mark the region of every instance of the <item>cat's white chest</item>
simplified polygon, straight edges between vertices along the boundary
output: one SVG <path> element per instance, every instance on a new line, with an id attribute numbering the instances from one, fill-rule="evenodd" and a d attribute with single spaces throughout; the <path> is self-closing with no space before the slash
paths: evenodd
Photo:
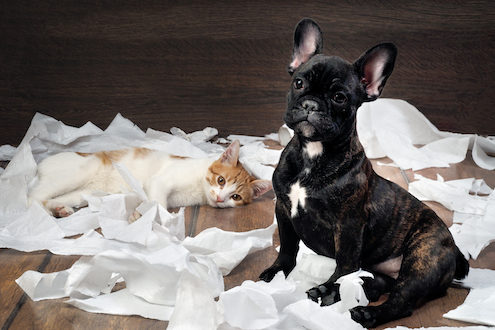
<path id="1" fill-rule="evenodd" d="M 291 217 L 295 217 L 298 213 L 298 208 L 300 205 L 303 209 L 305 207 L 307 195 L 306 190 L 307 189 L 301 186 L 299 181 L 298 181 L 292 185 L 289 192 L 288 196 L 291 203 Z"/>

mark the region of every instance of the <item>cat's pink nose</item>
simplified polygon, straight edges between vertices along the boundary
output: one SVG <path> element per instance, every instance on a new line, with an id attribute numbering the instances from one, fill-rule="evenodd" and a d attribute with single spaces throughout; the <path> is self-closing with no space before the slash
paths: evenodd
<path id="1" fill-rule="evenodd" d="M 217 200 L 216 201 L 220 203 L 225 201 L 223 199 L 222 200 L 220 196 L 217 196 Z"/>

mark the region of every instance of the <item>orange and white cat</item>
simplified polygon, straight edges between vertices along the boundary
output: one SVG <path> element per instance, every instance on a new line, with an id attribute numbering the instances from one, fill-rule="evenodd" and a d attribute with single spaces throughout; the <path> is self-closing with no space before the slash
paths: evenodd
<path id="1" fill-rule="evenodd" d="M 157 202 L 166 208 L 202 204 L 208 204 L 214 207 L 222 208 L 239 206 L 248 203 L 264 194 L 272 188 L 271 181 L 257 179 L 250 175 L 238 161 L 240 145 L 238 141 L 234 141 L 218 159 L 206 158 L 196 159 L 173 156 L 164 152 L 141 148 L 132 148 L 114 151 L 106 151 L 89 154 L 72 152 L 64 152 L 48 157 L 38 165 L 37 181 L 29 193 L 30 201 L 38 201 L 55 217 L 64 217 L 74 213 L 74 208 L 86 207 L 87 203 L 83 196 L 103 192 L 109 194 L 125 192 L 131 190 L 113 164 L 120 163 L 141 183 L 149 199 Z"/>

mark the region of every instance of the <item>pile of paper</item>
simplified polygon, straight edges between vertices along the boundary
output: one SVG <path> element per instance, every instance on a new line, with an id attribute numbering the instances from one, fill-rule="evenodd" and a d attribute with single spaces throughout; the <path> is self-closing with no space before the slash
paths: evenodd
<path id="1" fill-rule="evenodd" d="M 320 309 L 319 305 L 307 300 L 304 291 L 326 280 L 334 268 L 322 267 L 315 273 L 315 265 L 333 262 L 311 253 L 315 259 L 311 265 L 303 261 L 289 281 L 280 273 L 272 283 L 247 282 L 224 293 L 223 278 L 249 254 L 271 246 L 276 223 L 268 227 L 241 233 L 223 231 L 217 228 L 210 228 L 193 237 L 184 237 L 184 209 L 175 214 L 170 213 L 155 202 L 149 201 L 141 186 L 124 167 L 116 167 L 132 189 L 128 193 L 103 196 L 86 196 L 89 206 L 64 219 L 55 219 L 38 204 L 27 205 L 28 186 L 36 174 L 37 163 L 48 156 L 61 151 L 93 152 L 133 146 L 162 150 L 176 155 L 192 157 L 218 156 L 225 148 L 215 143 L 207 142 L 218 132 L 211 128 L 188 134 L 175 127 L 171 134 L 150 130 L 145 133 L 119 114 L 104 132 L 90 123 L 78 128 L 69 127 L 52 118 L 37 114 L 19 148 L 5 146 L 0 149 L 0 158 L 12 160 L 0 177 L 2 187 L 0 199 L 0 247 L 11 248 L 23 251 L 48 250 L 56 254 L 84 256 L 70 268 L 60 272 L 44 274 L 29 270 L 16 281 L 34 301 L 69 297 L 66 302 L 89 312 L 142 316 L 162 320 L 170 320 L 169 328 L 210 329 L 254 325 L 259 328 L 285 328 L 284 322 L 324 328 L 329 316 L 344 324 L 362 328 L 348 317 L 341 314 L 351 307 L 367 303 L 359 278 L 368 274 L 357 274 L 341 279 L 343 302 L 330 308 Z M 240 139 L 243 144 L 240 153 L 240 161 L 257 176 L 269 179 L 280 156 L 281 150 L 270 150 L 256 137 L 230 136 L 229 140 Z M 128 217 L 136 208 L 143 216 L 129 224 Z M 320 317 L 309 321 L 303 310 L 316 312 Z M 315 281 L 297 279 L 297 275 L 312 273 Z M 125 289 L 113 291 L 115 283 L 125 281 Z M 248 309 L 258 310 L 259 314 L 245 313 Z M 78 234 L 83 234 L 77 238 L 68 238 Z"/>
<path id="2" fill-rule="evenodd" d="M 16 281 L 33 300 L 68 297 L 68 303 L 90 312 L 117 314 L 133 314 L 168 321 L 170 329 L 290 329 L 363 329 L 351 319 L 347 310 L 358 305 L 367 305 L 367 300 L 361 287 L 362 277 L 370 275 L 362 271 L 340 279 L 342 302 L 323 308 L 306 298 L 304 291 L 325 281 L 333 272 L 336 261 L 314 254 L 303 246 L 298 257 L 298 265 L 286 280 L 281 273 L 270 283 L 248 281 L 228 291 L 224 291 L 223 278 L 250 253 L 270 246 L 276 225 L 241 233 L 223 231 L 217 228 L 207 229 L 193 238 L 184 236 L 184 214 L 182 209 L 174 215 L 148 199 L 141 187 L 124 168 L 118 169 L 133 189 L 125 194 L 102 196 L 87 196 L 89 206 L 64 219 L 55 219 L 36 203 L 27 208 L 27 193 L 29 184 L 36 174 L 37 163 L 50 155 L 63 151 L 93 152 L 134 146 L 151 148 L 186 157 L 218 157 L 226 147 L 209 141 L 218 133 L 213 127 L 187 134 L 178 128 L 171 129 L 172 134 L 149 129 L 145 132 L 119 114 L 105 131 L 89 123 L 80 128 L 69 127 L 52 118 L 37 113 L 19 148 L 0 146 L 0 160 L 10 160 L 8 167 L 0 173 L 0 246 L 24 251 L 47 250 L 57 254 L 84 255 L 70 269 L 46 275 L 29 270 Z M 399 167 L 417 169 L 462 161 L 468 148 L 472 148 L 475 161 L 483 168 L 495 168 L 494 158 L 485 153 L 495 151 L 493 139 L 440 132 L 413 107 L 403 101 L 383 99 L 363 106 L 358 113 L 359 135 L 369 157 L 390 157 Z M 484 247 L 494 239 L 495 194 L 484 182 L 472 179 L 446 182 L 419 177 L 410 187 L 412 193 L 424 200 L 436 200 L 455 211 L 452 233 L 464 254 L 475 258 Z M 270 179 L 282 151 L 269 149 L 262 143 L 263 137 L 234 136 L 216 142 L 227 143 L 235 139 L 241 140 L 240 160 L 247 169 L 260 178 Z M 485 276 L 473 289 L 465 304 L 445 317 L 493 325 L 491 301 L 495 287 L 488 285 L 491 277 Z M 143 216 L 131 224 L 126 220 L 136 207 Z M 271 134 L 270 139 L 287 139 L 291 130 L 281 129 L 281 135 Z M 115 284 L 125 280 L 125 289 L 113 291 Z M 478 273 L 472 269 L 468 282 Z M 68 238 L 81 233 L 79 238 Z M 480 313 L 472 314 L 473 307 Z"/>
<path id="3" fill-rule="evenodd" d="M 190 297 L 181 293 L 193 282 L 198 282 L 211 301 L 223 291 L 223 277 L 241 262 L 248 254 L 270 246 L 276 225 L 244 233 L 225 232 L 216 228 L 205 231 L 193 238 L 184 238 L 184 211 L 172 214 L 156 203 L 149 201 L 142 188 L 124 168 L 118 168 L 133 190 L 125 194 L 102 196 L 86 196 L 89 206 L 66 218 L 54 219 L 37 203 L 27 206 L 28 186 L 36 174 L 37 163 L 48 156 L 63 151 L 93 152 L 135 146 L 162 150 L 179 156 L 198 157 L 218 156 L 225 148 L 209 141 L 218 132 L 211 128 L 188 135 L 177 129 L 172 130 L 178 136 L 149 129 L 146 133 L 119 114 L 105 131 L 89 123 L 80 128 L 69 127 L 52 118 L 37 113 L 25 137 L 18 148 L 2 146 L 0 159 L 12 160 L 1 175 L 0 206 L 0 247 L 11 248 L 23 251 L 48 250 L 56 254 L 88 256 L 82 258 L 68 270 L 52 274 L 44 274 L 28 271 L 17 281 L 33 300 L 70 297 L 69 303 L 89 311 L 122 314 L 134 314 L 165 320 L 170 318 L 179 298 L 190 301 Z M 278 162 L 273 152 L 254 142 L 241 148 L 257 151 L 257 157 L 251 157 L 245 163 L 257 165 L 251 167 L 263 170 Z M 143 216 L 130 225 L 127 219 L 136 207 Z M 126 289 L 111 293 L 111 289 L 117 281 L 125 281 Z M 67 237 L 83 234 L 75 239 Z M 101 227 L 101 235 L 95 230 Z"/>

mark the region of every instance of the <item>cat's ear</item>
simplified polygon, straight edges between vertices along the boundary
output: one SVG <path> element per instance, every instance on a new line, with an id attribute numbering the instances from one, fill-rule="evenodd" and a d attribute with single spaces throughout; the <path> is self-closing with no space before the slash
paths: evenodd
<path id="1" fill-rule="evenodd" d="M 238 161 L 240 147 L 240 143 L 239 140 L 234 140 L 229 146 L 220 157 L 220 161 L 231 166 L 236 166 Z"/>
<path id="2" fill-rule="evenodd" d="M 253 199 L 259 198 L 261 196 L 272 189 L 272 182 L 269 180 L 255 180 L 250 183 L 250 184 L 253 191 Z"/>

